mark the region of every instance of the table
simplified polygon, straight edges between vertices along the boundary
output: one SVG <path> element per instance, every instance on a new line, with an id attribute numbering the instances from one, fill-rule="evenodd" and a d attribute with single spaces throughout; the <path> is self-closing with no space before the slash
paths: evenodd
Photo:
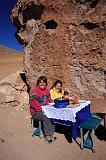
<path id="1" fill-rule="evenodd" d="M 79 106 L 72 108 L 74 107 L 70 108 L 68 105 L 66 108 L 56 108 L 52 105 L 47 104 L 49 105 L 42 106 L 42 110 L 47 117 L 53 120 L 54 123 L 58 123 L 64 125 L 72 126 L 72 136 L 73 140 L 75 140 L 76 141 L 79 122 L 80 123 L 86 120 L 88 120 L 91 116 L 90 107 L 90 103 L 92 102 L 88 101 L 86 101 L 82 103 L 79 103 Z"/>

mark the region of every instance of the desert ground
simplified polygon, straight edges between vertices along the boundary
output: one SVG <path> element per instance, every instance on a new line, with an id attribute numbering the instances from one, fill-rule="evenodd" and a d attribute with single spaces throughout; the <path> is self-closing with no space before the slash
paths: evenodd
<path id="1" fill-rule="evenodd" d="M 67 160 L 87 160 L 85 159 L 94 160 L 105 160 L 106 158 L 106 130 L 103 126 L 103 121 L 101 124 L 97 130 L 96 129 L 95 138 L 95 145 L 96 153 L 91 153 L 93 152 L 89 149 L 84 148 L 83 151 L 76 142 L 69 140 L 65 137 L 64 132 L 68 128 L 62 127 L 60 132 L 55 131 L 55 135 L 58 139 L 51 144 L 47 144 L 44 140 L 43 138 L 35 137 L 30 136 L 32 135 L 33 128 L 31 125 L 31 123 L 28 110 L 16 110 L 16 108 L 8 105 L 9 104 L 3 105 L 4 104 L 0 105 L 0 160 Z M 16 54 L 17 55 L 4 54 L 3 56 L 1 53 L 0 58 L 0 80 L 1 80 L 11 74 L 14 73 L 19 70 L 23 70 L 23 64 L 22 55 L 20 56 Z M 100 112 L 104 110 L 103 108 L 106 103 L 104 104 L 102 100 L 99 100 L 92 104 L 97 104 L 99 107 L 102 103 L 102 107 L 98 108 Z M 77 138 L 78 143 L 80 143 L 80 138 Z M 94 107 L 92 106 L 91 106 L 93 111 Z"/>

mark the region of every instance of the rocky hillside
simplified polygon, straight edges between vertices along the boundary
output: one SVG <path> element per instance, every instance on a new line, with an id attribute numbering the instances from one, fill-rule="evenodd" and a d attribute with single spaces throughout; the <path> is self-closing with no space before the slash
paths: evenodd
<path id="1" fill-rule="evenodd" d="M 18 0 L 16 6 L 13 8 L 11 18 L 13 23 L 17 28 L 17 38 L 19 42 L 23 45 L 25 54 L 24 61 L 24 65 L 26 72 L 27 81 L 31 88 L 35 84 L 36 80 L 39 76 L 43 74 L 47 76 L 49 81 L 50 86 L 54 80 L 59 79 L 63 81 L 65 87 L 69 88 L 74 94 L 80 94 L 84 96 L 93 97 L 100 97 L 104 98 L 106 95 L 106 1 L 104 0 L 47 0 Z"/>
<path id="2" fill-rule="evenodd" d="M 28 105 L 28 96 L 26 84 L 24 81 L 25 81 L 25 78 L 23 70 L 23 53 L 10 48 L 5 47 L 0 45 L 0 105 L 9 106 L 17 106 L 18 109 L 21 109 L 21 107 L 25 107 L 26 101 Z"/>
<path id="3" fill-rule="evenodd" d="M 23 53 L 19 51 L 11 48 L 9 48 L 3 45 L 0 45 L 0 55 L 6 55 L 9 54 L 7 55 L 13 54 L 17 55 L 15 54 L 21 54 Z"/>
<path id="4" fill-rule="evenodd" d="M 14 68 L 19 66 L 21 69 L 23 66 L 23 53 L 13 49 L 5 47 L 6 46 L 0 45 L 0 71 L 2 71 L 2 69 L 7 69 L 12 67 L 13 65 Z"/>
<path id="5" fill-rule="evenodd" d="M 5 46 L 0 45 L 0 80 L 1 80 L 7 76 L 11 75 L 10 74 L 10 73 L 14 73 L 19 70 L 23 70 L 23 53 L 21 52 L 19 52 L 13 49 L 5 47 Z"/>

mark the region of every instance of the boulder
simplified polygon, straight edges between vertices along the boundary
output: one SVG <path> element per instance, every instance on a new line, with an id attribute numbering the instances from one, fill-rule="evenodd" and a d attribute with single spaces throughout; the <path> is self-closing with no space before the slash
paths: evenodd
<path id="1" fill-rule="evenodd" d="M 11 103 L 12 108 L 13 106 L 17 106 L 18 109 L 23 109 L 26 105 L 28 109 L 29 101 L 29 95 L 27 91 L 27 87 L 26 83 L 22 80 L 21 75 L 25 73 L 21 71 L 19 71 L 14 74 L 11 74 L 11 75 L 5 78 L 1 81 L 0 82 L 0 103 L 4 104 L 9 103 Z"/>
<path id="2" fill-rule="evenodd" d="M 24 65 L 27 83 L 31 89 L 35 84 L 39 76 L 44 75 L 48 77 L 49 86 L 53 86 L 52 85 L 56 79 L 60 79 L 63 81 L 64 87 L 69 89 L 73 94 L 81 95 L 83 97 L 96 98 L 105 97 L 106 95 L 106 37 L 106 24 L 105 20 L 106 10 L 106 1 L 102 0 L 97 1 L 93 0 L 73 0 L 69 1 L 63 0 L 62 1 L 58 0 L 52 1 L 54 0 L 18 0 L 15 6 L 12 11 L 11 19 L 17 30 L 16 38 L 23 47 L 24 49 Z"/>

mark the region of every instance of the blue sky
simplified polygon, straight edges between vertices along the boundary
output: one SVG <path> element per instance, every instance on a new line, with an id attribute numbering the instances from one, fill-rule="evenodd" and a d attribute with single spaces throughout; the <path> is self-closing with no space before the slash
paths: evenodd
<path id="1" fill-rule="evenodd" d="M 20 45 L 15 37 L 15 35 L 14 35 L 17 29 L 15 27 L 12 23 L 10 19 L 11 11 L 16 3 L 18 1 L 16 0 L 0 0 L 0 45 L 4 45 L 10 48 L 11 48 L 21 51 L 23 50 L 22 46 Z"/>

